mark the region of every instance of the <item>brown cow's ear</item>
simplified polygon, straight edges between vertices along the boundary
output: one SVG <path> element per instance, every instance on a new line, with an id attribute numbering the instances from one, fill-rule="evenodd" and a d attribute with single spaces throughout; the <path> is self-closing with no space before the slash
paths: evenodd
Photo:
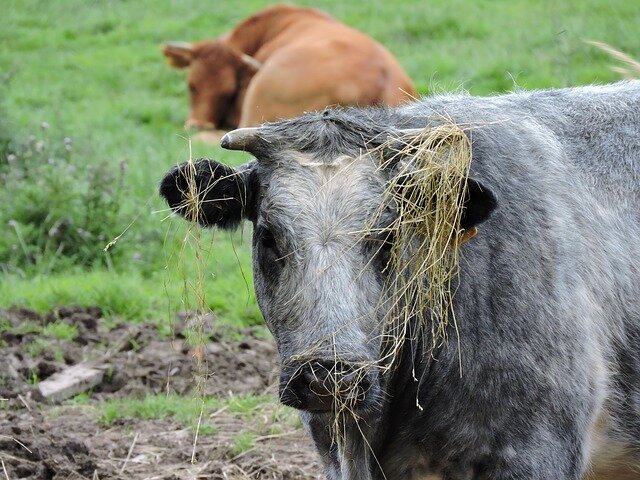
<path id="1" fill-rule="evenodd" d="M 163 45 L 163 53 L 172 67 L 180 69 L 189 66 L 193 58 L 193 48 L 192 44 L 185 42 L 169 42 Z"/>

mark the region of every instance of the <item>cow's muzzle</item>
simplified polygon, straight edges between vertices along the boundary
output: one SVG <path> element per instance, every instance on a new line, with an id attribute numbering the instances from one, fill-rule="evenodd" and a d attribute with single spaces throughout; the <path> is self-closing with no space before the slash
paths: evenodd
<path id="1" fill-rule="evenodd" d="M 363 411 L 372 408 L 378 401 L 380 394 L 378 375 L 376 370 L 357 362 L 340 362 L 315 359 L 302 362 L 292 362 L 283 364 L 280 382 L 280 399 L 283 404 L 302 410 L 313 412 L 335 412 L 347 409 L 354 411 Z"/>

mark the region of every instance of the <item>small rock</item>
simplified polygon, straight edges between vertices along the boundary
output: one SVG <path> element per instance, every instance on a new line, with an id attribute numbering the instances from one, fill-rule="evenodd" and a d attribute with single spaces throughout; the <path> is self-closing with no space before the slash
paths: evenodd
<path id="1" fill-rule="evenodd" d="M 51 401 L 60 401 L 78 394 L 95 386 L 101 383 L 104 376 L 104 367 L 100 368 L 86 363 L 82 363 L 67 368 L 60 372 L 39 383 L 38 390 L 43 397 Z"/>

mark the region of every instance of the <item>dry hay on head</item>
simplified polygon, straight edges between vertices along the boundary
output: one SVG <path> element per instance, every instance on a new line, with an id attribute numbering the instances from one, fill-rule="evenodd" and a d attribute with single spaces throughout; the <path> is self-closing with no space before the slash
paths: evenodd
<path id="1" fill-rule="evenodd" d="M 377 368 L 383 373 L 397 366 L 400 352 L 407 341 L 422 340 L 427 357 L 447 340 L 451 325 L 457 330 L 452 304 L 458 271 L 459 245 L 472 235 L 462 230 L 460 225 L 472 155 L 471 142 L 463 127 L 448 119 L 443 119 L 439 125 L 403 133 L 401 137 L 394 137 L 367 153 L 378 160 L 379 169 L 395 172 L 383 192 L 381 205 L 361 234 L 363 238 L 380 240 L 380 249 L 386 246 L 389 250 L 387 294 L 376 307 L 387 311 L 382 328 L 383 353 L 377 362 L 356 365 L 351 374 L 363 379 L 368 369 Z M 360 391 L 359 380 L 346 387 L 341 382 L 338 370 L 328 372 L 334 379 L 332 437 L 341 451 L 347 449 L 346 432 L 354 425 L 359 430 L 366 449 L 371 449 L 355 405 L 367 392 Z M 390 225 L 381 224 L 385 211 L 390 207 L 395 211 L 394 220 Z M 336 358 L 336 364 L 343 359 Z"/>
<path id="2" fill-rule="evenodd" d="M 448 119 L 443 119 L 441 125 L 415 130 L 400 138 L 393 138 L 379 149 L 383 156 L 380 169 L 395 169 L 396 173 L 386 187 L 381 208 L 375 216 L 367 235 L 382 235 L 390 241 L 389 285 L 391 304 L 386 307 L 391 311 L 384 327 L 385 352 L 380 365 L 385 369 L 391 366 L 406 339 L 414 340 L 418 334 L 424 337 L 427 356 L 448 339 L 449 326 L 457 327 L 453 310 L 454 281 L 458 272 L 459 245 L 475 233 L 462 231 L 460 224 L 472 154 L 470 139 L 461 126 Z M 389 226 L 373 227 L 389 204 L 396 210 L 395 220 Z"/>

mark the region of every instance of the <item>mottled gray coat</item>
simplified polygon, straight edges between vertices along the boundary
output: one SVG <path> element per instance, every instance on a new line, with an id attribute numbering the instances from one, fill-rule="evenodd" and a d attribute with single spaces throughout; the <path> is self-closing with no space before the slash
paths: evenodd
<path id="1" fill-rule="evenodd" d="M 518 93 L 494 97 L 449 96 L 429 98 L 401 109 L 329 111 L 261 127 L 257 132 L 232 132 L 222 145 L 250 150 L 257 159 L 236 170 L 208 161 L 197 164 L 200 188 L 216 184 L 204 195 L 207 201 L 199 222 L 233 229 L 243 217 L 254 223 L 254 280 L 259 304 L 278 345 L 283 367 L 282 401 L 300 409 L 324 462 L 329 480 L 504 479 L 508 480 L 640 479 L 640 82 L 623 82 L 608 86 Z M 453 299 L 460 339 L 443 345 L 429 358 L 419 342 L 404 350 L 392 375 L 366 374 L 366 398 L 357 401 L 360 420 L 346 426 L 346 443 L 332 441 L 332 413 L 319 399 L 303 397 L 313 389 L 313 379 L 300 380 L 301 360 L 311 358 L 319 365 L 331 365 L 331 357 L 366 363 L 381 356 L 380 327 L 387 312 L 379 307 L 388 279 L 376 240 L 358 236 L 380 204 L 384 187 L 397 170 L 381 168 L 366 150 L 403 131 L 441 123 L 444 117 L 471 128 L 472 154 L 471 177 L 486 195 L 467 199 L 468 211 L 490 204 L 471 224 L 479 224 L 479 234 L 461 247 L 459 286 Z M 185 166 L 174 168 L 163 181 L 160 191 L 179 214 Z M 351 367 L 340 363 L 338 371 L 346 377 Z M 394 217 L 392 204 L 385 215 Z"/>

